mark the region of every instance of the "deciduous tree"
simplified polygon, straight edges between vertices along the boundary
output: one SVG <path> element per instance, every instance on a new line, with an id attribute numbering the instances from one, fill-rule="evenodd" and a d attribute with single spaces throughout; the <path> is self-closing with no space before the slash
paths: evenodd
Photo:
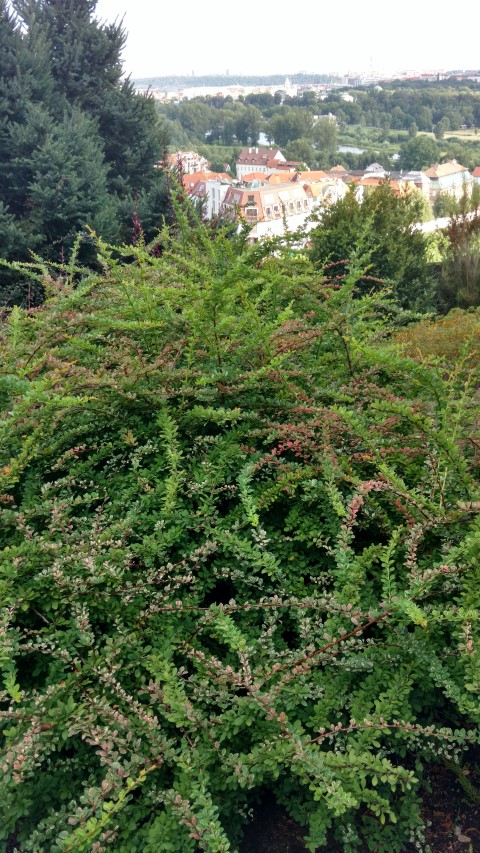
<path id="1" fill-rule="evenodd" d="M 400 156 L 398 162 L 400 168 L 406 170 L 421 170 L 429 167 L 434 163 L 438 161 L 440 152 L 439 148 L 433 139 L 422 134 L 414 137 L 400 146 Z"/>
<path id="2" fill-rule="evenodd" d="M 318 226 L 311 234 L 311 257 L 320 266 L 333 261 L 339 275 L 345 274 L 348 267 L 346 261 L 363 256 L 367 274 L 361 285 L 362 289 L 370 289 L 376 286 L 372 278 L 381 279 L 391 284 L 396 298 L 403 307 L 420 310 L 431 309 L 433 304 L 433 283 L 427 256 L 427 243 L 423 234 L 414 228 L 415 224 L 423 219 L 425 204 L 420 193 L 415 192 L 397 196 L 388 182 L 368 192 L 363 202 L 359 201 L 353 188 L 344 198 L 320 213 Z"/>

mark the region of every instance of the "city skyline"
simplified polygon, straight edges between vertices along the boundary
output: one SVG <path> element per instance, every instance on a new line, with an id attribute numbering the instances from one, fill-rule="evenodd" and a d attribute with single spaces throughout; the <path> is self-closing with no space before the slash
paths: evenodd
<path id="1" fill-rule="evenodd" d="M 460 69 L 480 67 L 480 55 L 476 23 L 479 17 L 472 0 L 459 0 L 454 13 L 440 13 L 438 5 L 428 0 L 423 5 L 407 0 L 402 4 L 400 21 L 398 7 L 388 8 L 377 0 L 365 0 L 361 7 L 347 4 L 334 17 L 310 0 L 302 8 L 301 18 L 294 21 L 287 6 L 282 14 L 282 6 L 271 13 L 260 9 L 256 17 L 249 18 L 249 8 L 239 6 L 230 20 L 226 18 L 224 5 L 218 0 L 207 0 L 201 6 L 189 0 L 179 9 L 170 4 L 157 8 L 145 0 L 99 0 L 95 16 L 107 22 L 123 18 L 128 37 L 124 53 L 124 70 L 134 78 L 157 76 L 223 74 L 228 70 L 231 75 L 291 74 L 301 70 L 310 73 L 345 73 L 352 71 L 392 73 L 403 70 Z"/>

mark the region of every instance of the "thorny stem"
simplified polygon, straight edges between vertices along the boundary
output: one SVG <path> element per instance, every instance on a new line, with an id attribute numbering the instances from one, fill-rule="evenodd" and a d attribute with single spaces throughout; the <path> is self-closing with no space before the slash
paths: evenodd
<path id="1" fill-rule="evenodd" d="M 372 619 L 368 622 L 358 626 L 350 632 L 335 639 L 321 648 L 316 650 L 294 662 L 281 667 L 279 671 L 283 671 L 284 669 L 295 668 L 302 665 L 348 639 L 366 630 L 375 624 L 386 619 L 393 611 L 389 609 L 378 616 Z"/>

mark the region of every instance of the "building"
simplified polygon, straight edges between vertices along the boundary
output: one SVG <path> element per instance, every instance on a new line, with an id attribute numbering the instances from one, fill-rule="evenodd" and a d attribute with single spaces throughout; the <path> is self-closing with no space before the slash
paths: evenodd
<path id="1" fill-rule="evenodd" d="M 270 236 L 282 236 L 285 232 L 286 228 L 293 231 L 305 224 L 306 219 L 312 210 L 312 202 L 302 185 L 298 186 L 290 181 L 272 185 L 256 181 L 248 186 L 238 185 L 230 187 L 224 199 L 223 210 L 226 215 L 243 220 L 252 227 L 250 234 L 250 239 L 253 243 L 262 238 Z"/>
<path id="2" fill-rule="evenodd" d="M 277 170 L 281 164 L 287 163 L 286 159 L 278 148 L 267 148 L 251 147 L 243 149 L 236 163 L 236 174 L 238 179 L 242 179 L 246 175 L 252 172 L 258 172 L 267 175 Z"/>
<path id="3" fill-rule="evenodd" d="M 168 156 L 168 161 L 171 167 L 174 168 L 180 167 L 183 173 L 188 174 L 208 170 L 209 166 L 208 162 L 206 158 L 193 151 L 177 151 Z"/>
<path id="4" fill-rule="evenodd" d="M 476 183 L 480 183 L 480 166 L 476 166 L 472 173 L 472 176 Z"/>
<path id="5" fill-rule="evenodd" d="M 417 192 L 418 190 L 413 182 L 404 180 L 402 176 L 396 178 L 391 175 L 386 177 L 382 177 L 371 175 L 367 175 L 359 178 L 354 178 L 352 182 L 356 187 L 356 196 L 359 201 L 363 200 L 366 193 L 383 185 L 387 184 L 395 195 L 399 197 L 404 197 L 408 195 L 412 192 Z"/>
<path id="6" fill-rule="evenodd" d="M 274 175 L 268 176 L 263 180 L 255 179 L 234 184 L 227 189 L 221 211 L 227 216 L 243 220 L 252 227 L 250 233 L 250 240 L 254 242 L 265 237 L 282 236 L 287 230 L 293 232 L 302 227 L 307 231 L 314 227 L 314 223 L 309 222 L 310 215 L 325 204 L 333 203 L 345 194 L 346 186 L 341 180 L 330 179 L 326 176 L 321 180 L 309 180 L 310 172 L 291 173 L 290 177 Z M 285 180 L 276 181 L 277 177 Z"/>
<path id="7" fill-rule="evenodd" d="M 424 172 L 431 182 L 430 189 L 430 197 L 432 201 L 441 193 L 446 193 L 459 200 L 465 190 L 470 194 L 474 179 L 468 169 L 460 164 L 455 160 L 451 160 L 446 163 L 440 164 L 434 164 Z"/>
<path id="8" fill-rule="evenodd" d="M 265 85 L 267 84 L 251 85 L 236 84 L 215 86 L 191 86 L 180 89 L 177 93 L 177 98 L 181 100 L 186 100 L 201 97 L 230 97 L 235 100 L 242 96 L 244 97 L 250 94 L 264 93 L 265 92 L 274 95 L 278 94 L 282 100 L 287 96 L 292 97 L 298 94 L 299 86 L 291 82 L 287 76 L 283 84 Z"/>
<path id="9" fill-rule="evenodd" d="M 231 179 L 210 179 L 204 180 L 197 183 L 194 190 L 191 195 L 192 199 L 197 199 L 203 201 L 203 214 L 208 220 L 217 217 L 222 211 L 225 196 L 231 184 Z"/>
<path id="10" fill-rule="evenodd" d="M 373 174 L 377 177 L 383 177 L 383 178 L 387 177 L 387 172 L 381 164 L 374 162 L 367 166 L 365 170 L 366 173 Z"/>
<path id="11" fill-rule="evenodd" d="M 208 171 L 202 171 L 189 174 L 183 175 L 182 182 L 185 190 L 192 199 L 203 202 L 203 212 L 206 218 L 210 219 L 220 214 L 225 195 L 232 182 L 231 177 L 226 173 L 219 173 Z"/>
<path id="12" fill-rule="evenodd" d="M 349 172 L 344 166 L 338 164 L 331 168 L 332 169 L 325 170 L 327 175 L 332 177 L 339 178 L 345 180 L 348 178 Z"/>
<path id="13" fill-rule="evenodd" d="M 389 179 L 392 181 L 405 182 L 414 186 L 421 192 L 426 199 L 430 199 L 431 189 L 431 182 L 429 177 L 422 171 L 411 171 L 407 172 L 401 171 L 397 172 L 392 170 L 389 175 Z"/>
<path id="14" fill-rule="evenodd" d="M 191 173 L 186 173 L 182 175 L 182 183 L 184 188 L 188 194 L 191 194 L 195 186 L 201 181 L 218 180 L 225 180 L 231 182 L 231 177 L 226 173 L 213 172 L 208 169 Z"/>
<path id="15" fill-rule="evenodd" d="M 242 177 L 242 183 L 247 184 L 252 184 L 256 182 L 261 182 L 262 184 L 265 180 L 269 181 L 277 177 L 279 181 L 284 181 L 286 178 L 282 175 L 277 175 L 277 173 L 273 173 L 269 175 L 266 175 L 265 172 L 257 171 L 253 171 L 246 174 Z"/>
<path id="16" fill-rule="evenodd" d="M 343 198 L 347 192 L 347 185 L 341 178 L 329 175 L 325 172 L 320 170 L 310 171 L 298 172 L 290 179 L 294 182 L 302 184 L 308 196 L 317 201 L 316 204 L 323 203 L 333 204 Z"/>

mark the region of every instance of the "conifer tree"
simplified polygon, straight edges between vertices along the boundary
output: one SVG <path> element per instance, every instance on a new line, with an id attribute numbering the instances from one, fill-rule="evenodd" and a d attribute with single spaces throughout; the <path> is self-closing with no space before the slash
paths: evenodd
<path id="1" fill-rule="evenodd" d="M 42 238 L 29 218 L 31 213 L 28 186 L 33 174 L 22 152 L 27 152 L 29 160 L 42 137 L 44 124 L 49 122 L 47 111 L 40 106 L 40 102 L 51 94 L 52 87 L 47 54 L 41 49 L 35 52 L 29 52 L 18 26 L 18 22 L 5 0 L 0 0 L 0 257 L 15 261 L 28 257 L 28 250 L 36 250 Z M 9 270 L 0 270 L 0 303 L 22 300 L 18 277 Z"/>
<path id="2" fill-rule="evenodd" d="M 20 44 L 20 37 L 16 29 L 14 20 L 7 7 L 6 0 L 0 0 L 0 184 L 3 200 L 2 209 L 4 209 L 5 193 L 8 183 L 10 152 L 10 123 L 18 116 L 19 90 L 17 75 L 17 55 Z M 0 246 L 3 240 L 0 235 Z"/>
<path id="3" fill-rule="evenodd" d="M 107 172 L 102 150 L 96 137 L 94 123 L 81 111 L 73 110 L 70 115 L 66 114 L 62 122 L 53 124 L 42 145 L 36 150 L 32 165 L 33 178 L 29 186 L 33 222 L 38 217 L 45 238 L 50 245 L 65 238 L 71 241 L 86 222 L 106 235 L 115 232 L 115 208 L 107 192 Z"/>
<path id="4" fill-rule="evenodd" d="M 55 87 L 55 99 L 50 106 L 54 112 L 56 102 L 58 109 L 63 110 L 63 104 L 58 105 L 58 96 L 62 96 L 69 104 L 78 106 L 90 114 L 97 114 L 105 92 L 119 85 L 122 74 L 121 53 L 126 41 L 126 34 L 120 23 L 102 24 L 93 17 L 98 0 L 15 0 L 14 7 L 25 28 L 25 37 L 33 52 L 46 44 L 50 59 L 51 72 Z"/>
<path id="5" fill-rule="evenodd" d="M 44 101 L 51 96 L 52 88 L 47 56 L 40 43 L 36 52 L 30 52 L 22 37 L 17 21 L 9 10 L 6 0 L 0 0 L 0 190 L 3 203 L 9 206 L 18 199 L 13 186 L 13 175 L 17 165 L 16 158 L 17 154 L 12 136 L 12 131 L 26 122 L 31 105 Z"/>
<path id="6" fill-rule="evenodd" d="M 49 111 L 61 121 L 66 106 L 79 108 L 96 121 L 109 170 L 109 190 L 120 198 L 132 197 L 153 179 L 153 167 L 161 153 L 161 142 L 153 101 L 135 93 L 132 83 L 122 78 L 122 65 L 121 54 L 126 41 L 126 33 L 120 21 L 105 25 L 94 17 L 97 0 L 16 0 L 15 7 L 26 29 L 25 38 L 34 53 L 45 44 L 50 58 L 54 91 L 49 103 Z"/>
<path id="7" fill-rule="evenodd" d="M 162 211 L 165 207 L 162 172 L 153 166 L 161 157 L 162 140 L 152 99 L 135 94 L 132 83 L 122 78 L 122 51 L 127 36 L 121 22 L 103 23 L 95 17 L 96 0 L 13 0 L 11 12 L 5 0 L 0 1 L 0 255 L 10 261 L 27 260 L 32 251 L 57 261 L 85 225 L 93 226 L 106 239 L 129 239 L 131 222 L 137 198 L 141 196 L 146 218 L 151 225 L 150 233 L 162 224 Z M 0 271 L 0 303 L 11 301 L 11 271 Z"/>

